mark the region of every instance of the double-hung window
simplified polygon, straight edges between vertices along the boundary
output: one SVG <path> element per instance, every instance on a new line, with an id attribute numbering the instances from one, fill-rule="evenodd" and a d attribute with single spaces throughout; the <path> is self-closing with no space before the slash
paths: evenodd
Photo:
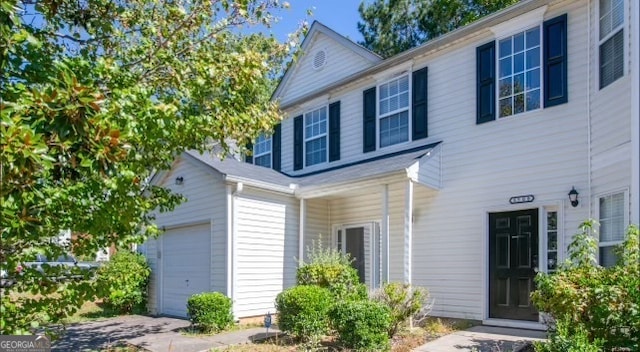
<path id="1" fill-rule="evenodd" d="M 616 264 L 617 258 L 614 249 L 623 242 L 624 238 L 625 228 L 628 221 L 627 212 L 628 197 L 626 192 L 616 193 L 599 197 L 598 206 L 598 216 L 600 225 L 599 234 L 599 264 L 605 267 L 609 267 Z"/>
<path id="2" fill-rule="evenodd" d="M 498 41 L 498 62 L 499 82 L 498 86 L 499 94 L 499 117 L 505 117 L 533 110 L 539 109 L 541 105 L 541 45 L 540 26 L 529 29 Z"/>
<path id="3" fill-rule="evenodd" d="M 551 108 L 568 102 L 568 15 L 564 14 L 543 21 L 543 15 L 547 7 L 542 7 L 524 16 L 515 18 L 491 28 L 498 39 L 476 47 L 476 123 L 481 124 L 498 119 L 544 108 Z"/>
<path id="4" fill-rule="evenodd" d="M 379 143 L 380 147 L 384 147 L 409 141 L 409 104 L 410 100 L 409 81 L 409 75 L 403 75 L 379 86 L 379 95 L 378 100 L 379 110 Z"/>
<path id="5" fill-rule="evenodd" d="M 600 88 L 602 89 L 624 75 L 624 8 L 625 0 L 599 0 L 599 74 Z"/>
<path id="6" fill-rule="evenodd" d="M 254 164 L 259 166 L 270 167 L 272 166 L 272 137 L 261 134 L 256 141 L 253 147 L 253 156 Z"/>
<path id="7" fill-rule="evenodd" d="M 310 166 L 326 162 L 328 153 L 327 142 L 328 121 L 327 116 L 327 107 L 324 106 L 315 110 L 305 113 L 304 118 L 304 146 L 305 166 Z"/>

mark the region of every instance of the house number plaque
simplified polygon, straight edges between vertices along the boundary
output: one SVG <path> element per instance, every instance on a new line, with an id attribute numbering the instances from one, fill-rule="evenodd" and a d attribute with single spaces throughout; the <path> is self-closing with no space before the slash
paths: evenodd
<path id="1" fill-rule="evenodd" d="M 533 202 L 535 198 L 533 195 L 522 195 L 518 196 L 515 196 L 510 198 L 509 200 L 510 204 L 514 204 L 529 203 Z"/>

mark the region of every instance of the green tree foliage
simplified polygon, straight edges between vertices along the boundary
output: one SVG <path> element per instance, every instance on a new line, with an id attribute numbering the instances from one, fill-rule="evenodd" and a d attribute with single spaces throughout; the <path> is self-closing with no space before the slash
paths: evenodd
<path id="1" fill-rule="evenodd" d="M 539 310 L 551 315 L 551 337 L 549 346 L 539 346 L 538 350 L 544 351 L 631 350 L 636 351 L 640 343 L 640 232 L 637 226 L 630 226 L 626 234 L 626 239 L 618 251 L 619 256 L 617 265 L 606 268 L 597 265 L 596 255 L 597 244 L 592 235 L 593 222 L 589 221 L 581 225 L 581 231 L 577 234 L 569 247 L 569 260 L 555 273 L 550 275 L 541 273 L 536 277 L 537 290 L 532 294 L 532 300 Z"/>
<path id="2" fill-rule="evenodd" d="M 417 46 L 429 40 L 472 22 L 483 16 L 497 11 L 517 2 L 519 0 L 376 0 L 368 3 L 361 1 L 359 11 L 362 21 L 358 22 L 358 28 L 364 39 L 360 44 L 384 57 L 388 57 Z"/>
<path id="3" fill-rule="evenodd" d="M 294 35 L 285 45 L 245 27 L 256 25 L 270 25 L 273 21 L 272 10 L 288 6 L 276 0 L 181 0 L 171 1 L 149 0 L 116 1 L 108 0 L 67 0 L 45 1 L 8 0 L 0 2 L 0 118 L 1 233 L 0 266 L 18 282 L 3 294 L 0 334 L 26 333 L 43 322 L 54 322 L 73 312 L 86 300 L 94 297 L 93 283 L 86 281 L 60 283 L 48 280 L 46 275 L 28 268 L 19 276 L 16 270 L 20 264 L 32 260 L 29 249 L 40 248 L 49 257 L 56 257 L 70 249 L 52 240 L 65 228 L 83 234 L 73 244 L 73 252 L 79 256 L 86 256 L 113 244 L 121 248 L 158 234 L 151 215 L 153 210 L 168 211 L 182 200 L 180 196 L 146 183 L 153 171 L 169 168 L 176 155 L 188 149 L 231 151 L 231 140 L 243 142 L 254 138 L 262 131 L 268 131 L 279 118 L 277 103 L 270 101 L 272 79 L 283 68 L 298 37 Z"/>
<path id="4" fill-rule="evenodd" d="M 145 257 L 138 253 L 133 253 L 126 250 L 121 250 L 112 257 L 109 262 L 100 268 L 97 273 L 97 282 L 99 289 L 99 294 L 103 299 L 105 304 L 115 311 L 126 313 L 132 313 L 136 308 L 143 310 L 146 308 L 147 288 L 151 272 Z"/>

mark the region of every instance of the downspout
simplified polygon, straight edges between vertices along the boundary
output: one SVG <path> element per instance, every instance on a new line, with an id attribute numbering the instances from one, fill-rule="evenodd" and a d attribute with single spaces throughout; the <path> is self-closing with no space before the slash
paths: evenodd
<path id="1" fill-rule="evenodd" d="M 388 201 L 389 197 L 388 192 L 388 185 L 384 184 L 382 191 L 382 203 L 383 209 L 381 229 L 382 243 L 382 283 L 386 283 L 390 282 L 389 271 L 389 216 Z"/>
<path id="2" fill-rule="evenodd" d="M 408 285 L 412 285 L 412 243 L 413 221 L 412 217 L 413 211 L 413 194 L 414 188 L 413 181 L 409 180 L 406 185 L 405 194 L 405 203 L 404 226 L 404 283 Z"/>
<path id="3" fill-rule="evenodd" d="M 631 38 L 635 40 L 629 45 L 632 49 L 631 68 L 631 120 L 632 162 L 631 160 L 632 173 L 631 196 L 636 198 L 631 203 L 631 223 L 640 224 L 640 34 L 640 4 L 636 1 L 630 1 L 631 5 Z M 634 34 L 637 37 L 633 38 Z"/>
<path id="4" fill-rule="evenodd" d="M 587 23 L 588 26 L 587 31 L 588 35 L 587 52 L 587 75 L 588 79 L 587 90 L 587 100 L 586 104 L 587 112 L 587 131 L 588 135 L 587 137 L 588 151 L 587 149 L 588 157 L 588 176 L 587 180 L 588 196 L 588 219 L 593 217 L 592 207 L 593 209 L 592 188 L 592 137 L 591 128 L 592 116 L 591 105 L 592 93 L 591 95 L 592 87 L 592 76 L 593 74 L 591 66 L 591 59 L 595 56 L 589 55 L 595 50 L 592 47 L 592 20 L 595 20 L 595 14 L 592 19 L 591 0 L 587 1 L 588 20 Z"/>
<path id="5" fill-rule="evenodd" d="M 227 212 L 227 227 L 226 250 L 226 264 L 227 268 L 226 272 L 227 278 L 226 287 L 227 295 L 233 302 L 233 283 L 232 279 L 233 275 L 233 262 L 232 258 L 233 254 L 232 242 L 233 238 L 233 230 L 235 226 L 233 226 L 234 215 L 233 198 L 233 190 L 231 185 L 227 185 L 226 188 Z"/>
<path id="6" fill-rule="evenodd" d="M 231 231 L 228 231 L 227 264 L 229 269 L 228 272 L 228 283 L 231 294 L 228 296 L 232 299 L 233 305 L 233 314 L 235 319 L 237 320 L 236 303 L 234 298 L 236 289 L 236 284 L 235 269 L 237 265 L 236 245 L 238 228 L 237 223 L 237 197 L 243 190 L 243 183 L 238 182 L 234 191 L 230 194 L 231 202 L 231 209 L 232 213 L 230 217 L 231 219 Z M 231 189 L 231 186 L 228 186 L 228 193 Z"/>
<path id="7" fill-rule="evenodd" d="M 299 209 L 300 213 L 299 226 L 299 238 L 298 259 L 298 263 L 301 268 L 304 262 L 304 236 L 305 226 L 306 201 L 304 198 L 300 198 L 300 202 Z"/>

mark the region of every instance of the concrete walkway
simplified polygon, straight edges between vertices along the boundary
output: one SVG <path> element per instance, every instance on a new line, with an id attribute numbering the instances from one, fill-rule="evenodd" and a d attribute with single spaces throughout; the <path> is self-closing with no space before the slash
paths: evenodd
<path id="1" fill-rule="evenodd" d="M 189 327 L 190 323 L 186 320 L 164 317 L 155 317 L 132 315 L 76 324 L 67 327 L 60 339 L 53 344 L 52 351 L 68 352 L 85 351 L 100 351 L 119 344 L 125 343 L 133 345 L 152 352 L 193 352 L 208 351 L 213 348 L 224 347 L 233 344 L 241 344 L 263 339 L 267 337 L 265 328 L 254 328 L 229 332 L 210 336 L 188 336 L 180 332 L 185 328 Z M 278 330 L 269 329 L 269 337 Z"/>
<path id="2" fill-rule="evenodd" d="M 439 338 L 423 345 L 414 350 L 417 352 L 453 352 L 457 351 L 464 352 L 470 351 L 479 352 L 515 352 L 519 351 L 531 341 L 542 340 L 546 339 L 546 332 L 528 330 L 483 326 L 476 326 L 466 330 L 456 332 Z"/>

